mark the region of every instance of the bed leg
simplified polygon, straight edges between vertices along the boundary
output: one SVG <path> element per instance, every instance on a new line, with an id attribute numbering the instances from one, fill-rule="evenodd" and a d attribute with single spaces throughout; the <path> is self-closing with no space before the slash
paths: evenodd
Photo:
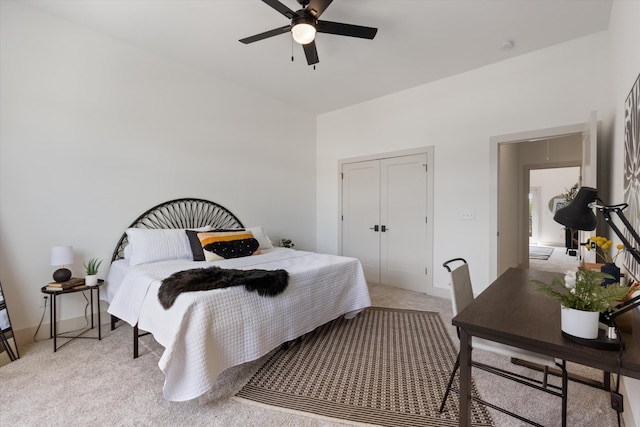
<path id="1" fill-rule="evenodd" d="M 116 324 L 119 320 L 116 316 L 112 315 L 111 316 L 111 329 L 112 331 L 115 330 Z"/>
<path id="2" fill-rule="evenodd" d="M 138 345 L 139 335 L 139 330 L 137 324 L 133 327 L 133 357 L 134 359 L 139 357 Z"/>
<path id="3" fill-rule="evenodd" d="M 299 344 L 302 342 L 303 338 L 303 336 L 301 336 L 299 337 L 294 339 L 286 342 L 281 345 L 281 349 L 285 351 L 289 350 L 294 344 Z"/>

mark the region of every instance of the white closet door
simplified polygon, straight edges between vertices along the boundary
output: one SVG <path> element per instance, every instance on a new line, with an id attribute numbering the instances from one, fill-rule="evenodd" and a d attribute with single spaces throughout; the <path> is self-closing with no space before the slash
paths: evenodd
<path id="1" fill-rule="evenodd" d="M 425 268 L 430 265 L 428 246 L 429 239 L 427 224 L 427 153 L 343 164 L 342 215 L 342 255 L 358 258 L 361 261 L 367 281 L 422 292 L 429 292 L 432 286 Z"/>
<path id="2" fill-rule="evenodd" d="M 371 283 L 380 283 L 380 244 L 379 240 L 380 212 L 380 160 L 345 164 L 342 169 L 343 176 L 342 229 L 342 255 L 358 258 L 362 264 L 366 280 Z"/>
<path id="3" fill-rule="evenodd" d="M 380 178 L 381 220 L 380 269 L 381 283 L 415 291 L 428 292 L 428 283 L 425 267 L 428 263 L 427 203 L 427 175 L 426 171 L 427 153 L 381 160 Z"/>

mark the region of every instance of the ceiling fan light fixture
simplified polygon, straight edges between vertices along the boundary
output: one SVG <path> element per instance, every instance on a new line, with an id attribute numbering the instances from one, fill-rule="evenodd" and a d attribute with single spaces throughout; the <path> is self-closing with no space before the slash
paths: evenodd
<path id="1" fill-rule="evenodd" d="M 310 43 L 315 39 L 316 31 L 313 20 L 309 18 L 305 17 L 300 17 L 292 21 L 292 26 L 291 30 L 293 38 L 298 44 L 304 45 Z"/>

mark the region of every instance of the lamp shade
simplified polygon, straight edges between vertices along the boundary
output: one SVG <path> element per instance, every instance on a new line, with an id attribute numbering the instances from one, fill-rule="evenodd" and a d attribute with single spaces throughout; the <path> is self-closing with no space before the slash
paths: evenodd
<path id="1" fill-rule="evenodd" d="M 581 187 L 573 201 L 567 206 L 558 210 L 553 217 L 555 221 L 569 228 L 586 231 L 595 230 L 597 223 L 597 219 L 590 204 L 596 201 L 598 192 L 597 189 L 589 187 Z"/>
<path id="2" fill-rule="evenodd" d="M 73 251 L 72 246 L 55 246 L 51 248 L 51 266 L 60 266 L 73 264 L 74 260 Z"/>

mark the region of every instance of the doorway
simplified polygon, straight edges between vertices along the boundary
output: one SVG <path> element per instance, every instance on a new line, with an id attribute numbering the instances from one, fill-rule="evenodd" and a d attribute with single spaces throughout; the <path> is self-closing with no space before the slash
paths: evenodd
<path id="1" fill-rule="evenodd" d="M 541 169 L 574 166 L 581 166 L 582 173 L 580 185 L 597 186 L 597 122 L 595 113 L 591 113 L 587 122 L 579 124 L 491 137 L 490 153 L 492 178 L 496 185 L 491 187 L 491 216 L 495 221 L 490 224 L 490 260 L 491 276 L 496 277 L 510 267 L 529 268 L 529 173 L 530 169 Z"/>

